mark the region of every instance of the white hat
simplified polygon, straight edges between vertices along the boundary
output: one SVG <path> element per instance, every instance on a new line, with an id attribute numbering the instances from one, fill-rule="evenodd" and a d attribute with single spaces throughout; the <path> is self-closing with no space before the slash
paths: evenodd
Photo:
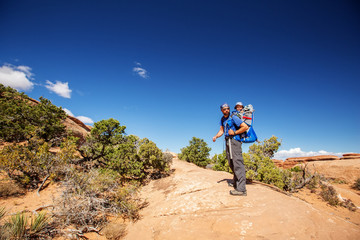
<path id="1" fill-rule="evenodd" d="M 234 108 L 236 108 L 237 105 L 243 106 L 243 103 L 242 102 L 238 102 L 236 103 Z"/>

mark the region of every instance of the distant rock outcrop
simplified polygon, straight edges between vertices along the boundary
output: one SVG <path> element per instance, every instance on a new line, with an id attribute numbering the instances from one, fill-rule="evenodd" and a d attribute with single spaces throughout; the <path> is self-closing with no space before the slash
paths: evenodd
<path id="1" fill-rule="evenodd" d="M 272 160 L 277 167 L 279 167 L 287 169 L 291 168 L 298 164 L 316 161 L 325 161 L 342 160 L 359 159 L 360 161 L 360 154 L 356 153 L 349 153 L 347 154 L 343 154 L 343 157 L 340 157 L 332 155 L 324 155 L 305 157 L 299 157 L 287 158 L 285 161 L 279 160 L 274 159 Z"/>
<path id="2" fill-rule="evenodd" d="M 347 154 L 343 154 L 343 157 L 341 158 L 342 160 L 351 159 L 360 159 L 360 154 L 356 153 L 349 153 Z"/>

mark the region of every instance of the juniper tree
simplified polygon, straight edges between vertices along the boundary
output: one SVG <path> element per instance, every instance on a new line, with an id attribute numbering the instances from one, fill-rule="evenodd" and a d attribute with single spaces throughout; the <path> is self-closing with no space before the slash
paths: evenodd
<path id="1" fill-rule="evenodd" d="M 207 144 L 204 140 L 199 138 L 193 137 L 189 142 L 189 146 L 185 147 L 181 149 L 181 154 L 179 154 L 179 158 L 186 161 L 196 164 L 197 166 L 204 167 L 211 161 L 209 158 L 209 153 L 212 149 L 207 146 Z"/>

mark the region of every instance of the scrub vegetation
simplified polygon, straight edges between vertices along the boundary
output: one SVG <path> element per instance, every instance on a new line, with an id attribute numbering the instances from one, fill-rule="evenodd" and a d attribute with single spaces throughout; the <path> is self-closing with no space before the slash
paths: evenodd
<path id="1" fill-rule="evenodd" d="M 122 126 L 119 121 L 112 118 L 96 122 L 84 142 L 67 132 L 63 122 L 66 117 L 65 112 L 60 108 L 53 105 L 49 100 L 42 98 L 37 102 L 11 88 L 0 85 L 0 139 L 5 145 L 0 151 L 0 169 L 9 181 L 24 190 L 35 189 L 39 191 L 52 182 L 59 182 L 63 187 L 59 198 L 54 200 L 54 206 L 50 212 L 31 216 L 21 213 L 8 217 L 3 208 L 0 212 L 7 222 L 1 226 L 2 232 L 1 238 L 19 239 L 40 237 L 44 239 L 70 231 L 76 237 L 82 237 L 85 232 L 93 231 L 97 232 L 108 223 L 109 217 L 118 216 L 134 220 L 139 219 L 139 210 L 147 204 L 137 196 L 139 187 L 147 183 L 149 179 L 163 177 L 169 175 L 172 158 L 171 154 L 162 152 L 155 143 L 146 138 L 142 139 L 133 135 L 126 135 L 126 126 Z M 3 189 L 3 197 L 11 195 L 11 191 Z M 34 230 L 34 225 L 41 226 L 41 230 Z M 44 229 L 52 234 L 42 235 Z M 51 151 L 56 146 L 59 150 Z M 77 228 L 69 230 L 69 226 Z"/>

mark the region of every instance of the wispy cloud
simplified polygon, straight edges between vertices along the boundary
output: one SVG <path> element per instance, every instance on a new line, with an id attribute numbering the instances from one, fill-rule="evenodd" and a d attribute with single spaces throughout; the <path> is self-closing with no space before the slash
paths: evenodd
<path id="1" fill-rule="evenodd" d="M 46 88 L 51 91 L 54 92 L 60 96 L 64 97 L 65 98 L 71 98 L 71 94 L 72 90 L 70 88 L 69 90 L 68 82 L 64 82 L 56 81 L 56 83 L 52 83 L 51 81 L 47 80 L 46 83 L 48 85 L 45 85 Z"/>
<path id="2" fill-rule="evenodd" d="M 30 67 L 21 65 L 22 66 L 15 66 L 8 64 L 4 64 L 4 65 L 0 67 L 0 83 L 1 83 L 6 86 L 9 86 L 18 90 L 22 90 L 27 91 L 32 89 L 34 85 L 34 83 L 30 80 L 33 80 L 32 77 L 34 74 L 30 71 L 32 70 Z"/>
<path id="3" fill-rule="evenodd" d="M 69 110 L 65 108 L 62 109 L 66 112 L 67 115 L 74 117 L 74 114 Z"/>
<path id="4" fill-rule="evenodd" d="M 342 153 L 338 153 L 328 152 L 324 150 L 317 151 L 313 151 L 305 152 L 300 149 L 302 148 L 292 148 L 289 150 L 283 150 L 279 151 L 274 155 L 274 159 L 280 159 L 285 160 L 286 158 L 295 157 L 304 157 L 322 155 L 333 155 L 341 157 L 344 154 Z"/>
<path id="5" fill-rule="evenodd" d="M 137 62 L 135 62 L 136 66 L 136 67 L 133 68 L 133 72 L 140 76 L 141 77 L 145 79 L 149 78 L 149 74 L 148 74 L 147 70 L 141 67 L 141 63 Z"/>
<path id="6" fill-rule="evenodd" d="M 83 116 L 77 116 L 76 118 L 83 122 L 83 123 L 88 124 L 93 124 L 94 122 L 91 118 Z"/>
<path id="7" fill-rule="evenodd" d="M 93 124 L 94 122 L 91 118 L 83 116 L 74 116 L 74 115 L 69 109 L 63 108 L 63 109 L 66 113 L 68 115 L 76 118 L 83 122 L 85 124 Z"/>

